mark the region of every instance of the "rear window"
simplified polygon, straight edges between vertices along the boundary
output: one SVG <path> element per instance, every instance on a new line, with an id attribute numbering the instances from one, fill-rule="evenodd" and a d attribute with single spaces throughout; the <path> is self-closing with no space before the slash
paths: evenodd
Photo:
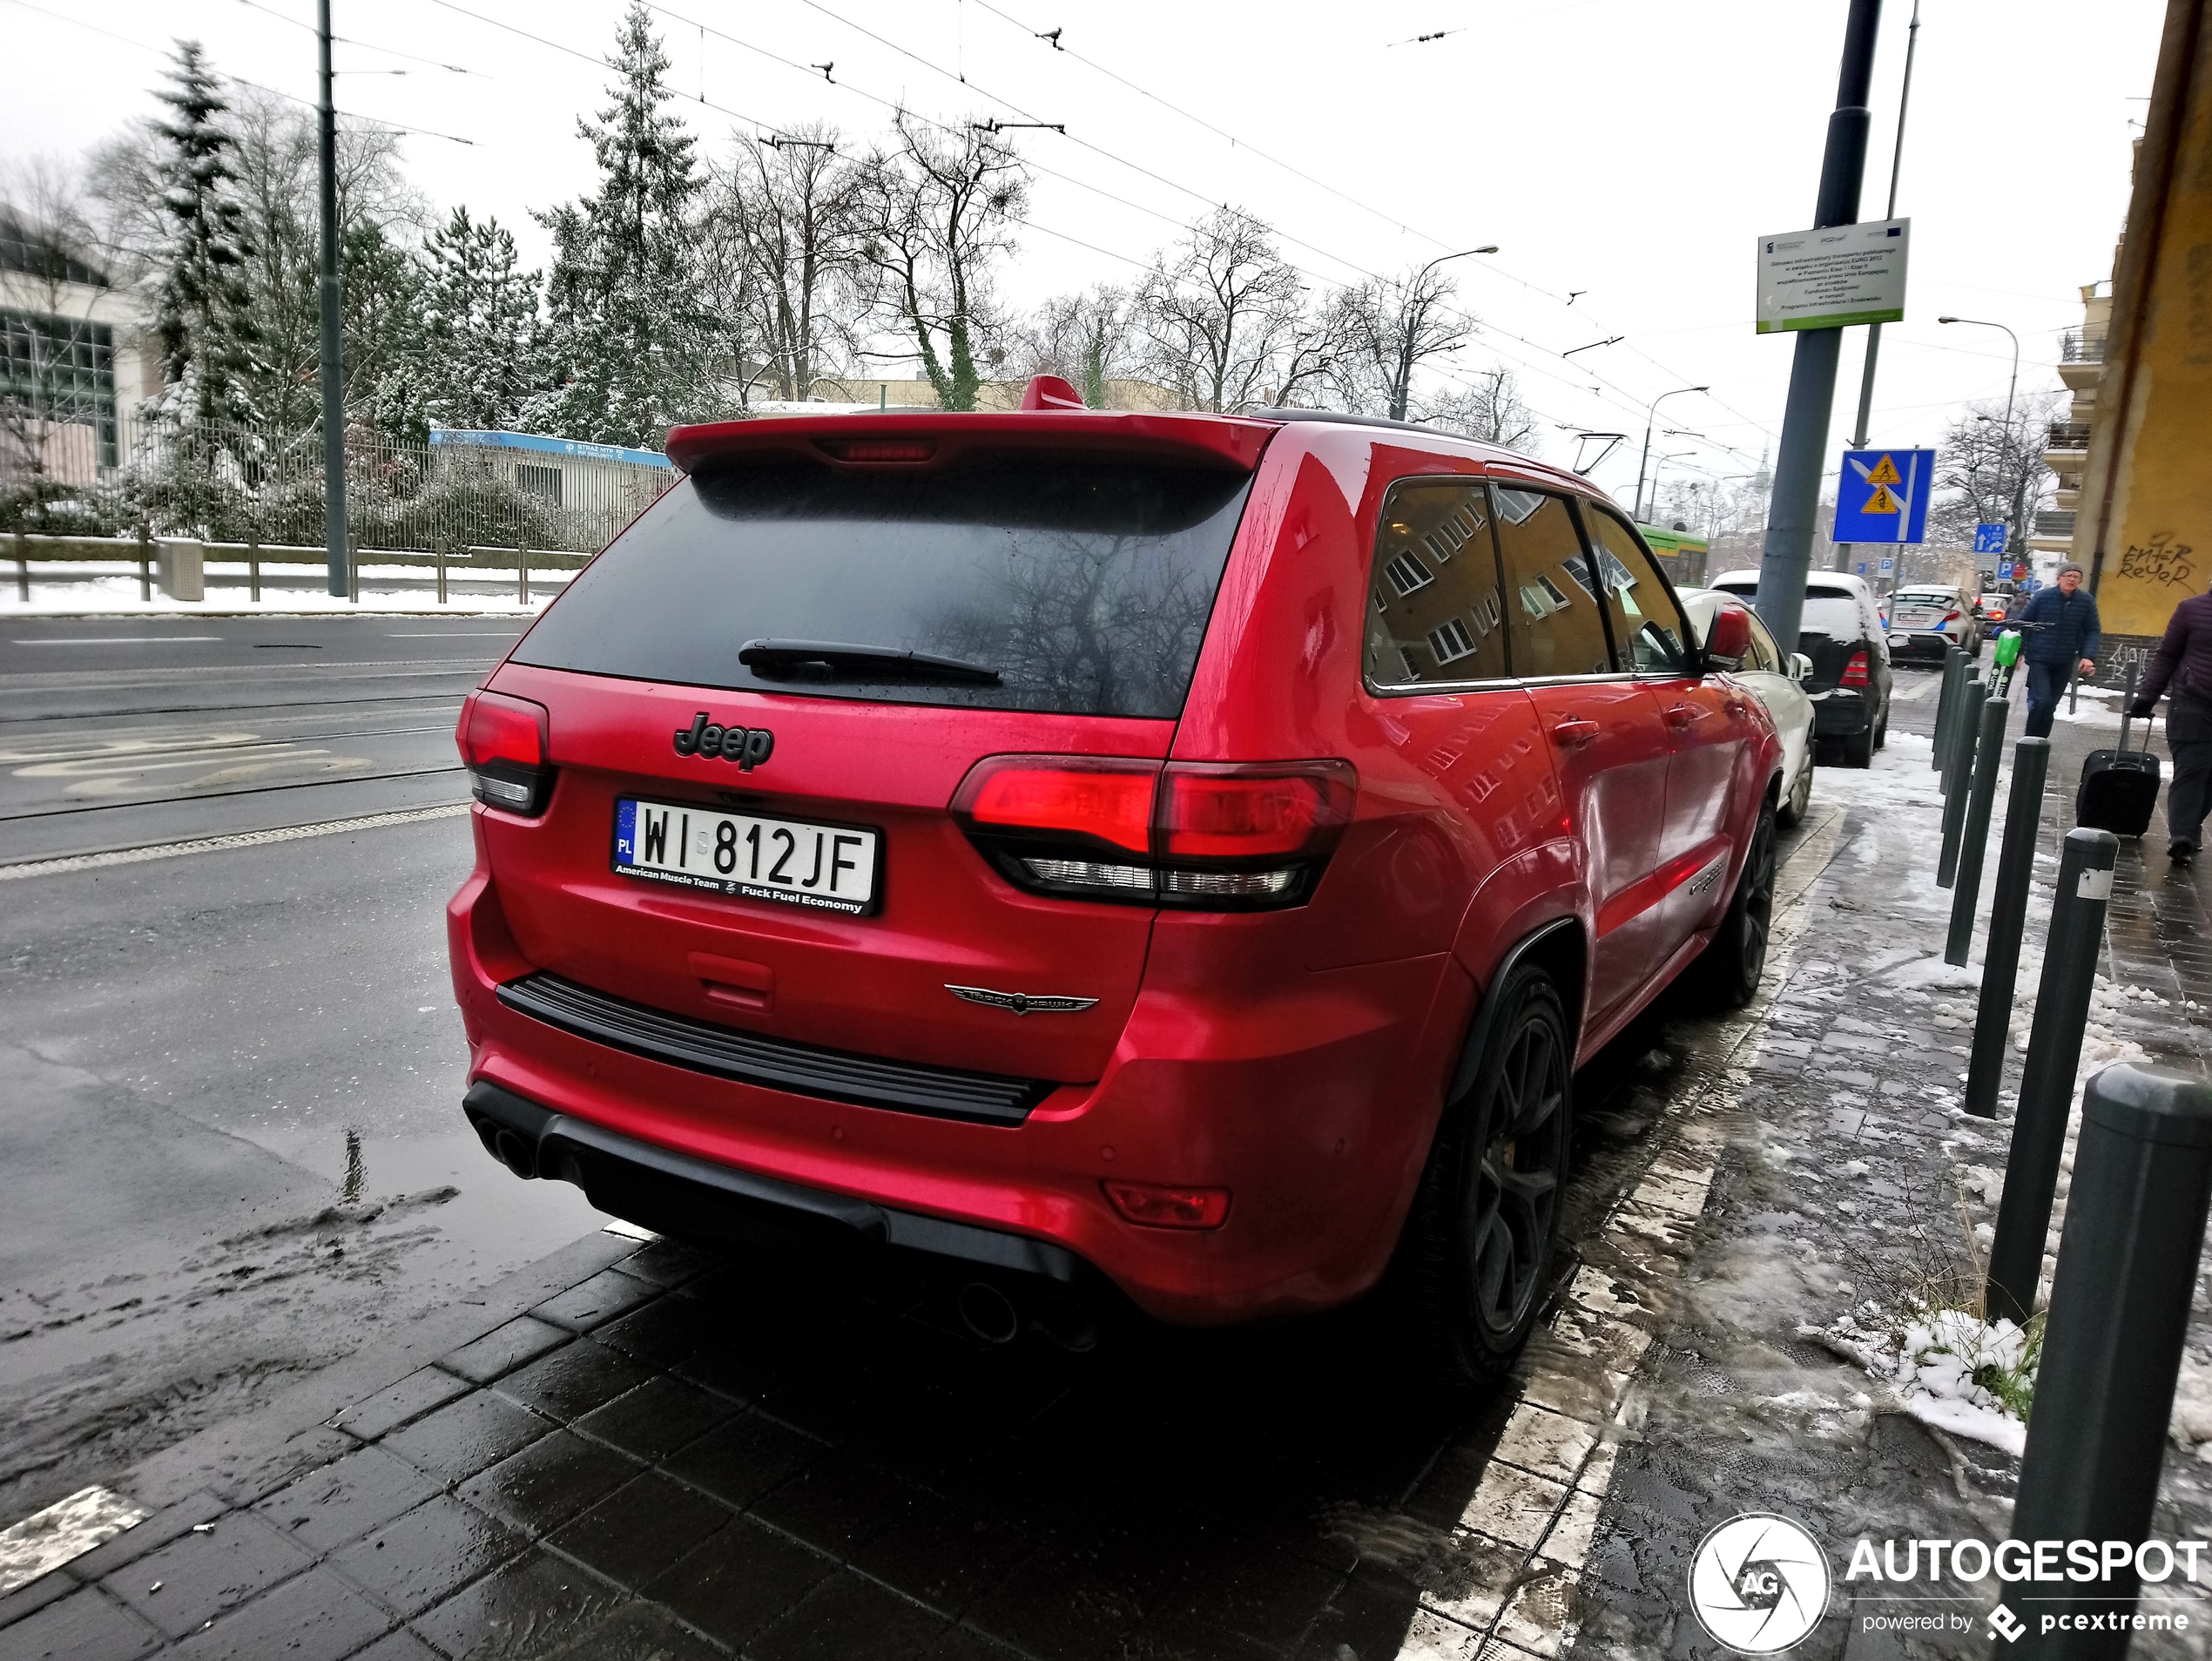
<path id="1" fill-rule="evenodd" d="M 1956 594 L 1946 591 L 1902 590 L 1892 596 L 1894 602 L 1905 604 L 1939 604 L 1949 605 L 1957 603 Z"/>
<path id="2" fill-rule="evenodd" d="M 1810 585 L 1804 600 L 1800 627 L 1802 634 L 1821 633 L 1842 641 L 1864 638 L 1865 632 L 1853 591 L 1831 585 Z M 1756 583 L 1731 582 L 1716 584 L 1716 591 L 1734 594 L 1750 601 L 1756 597 Z"/>
<path id="3" fill-rule="evenodd" d="M 550 668 L 717 687 L 932 705 L 1163 719 L 1179 715 L 1251 481 L 1246 474 L 1055 457 L 934 472 L 850 473 L 804 463 L 707 471 L 677 484 L 583 572 L 521 643 L 515 661 Z M 999 685 L 965 685 L 869 666 L 748 668 L 738 659 L 745 644 L 764 638 L 886 647 L 961 660 L 996 672 Z"/>

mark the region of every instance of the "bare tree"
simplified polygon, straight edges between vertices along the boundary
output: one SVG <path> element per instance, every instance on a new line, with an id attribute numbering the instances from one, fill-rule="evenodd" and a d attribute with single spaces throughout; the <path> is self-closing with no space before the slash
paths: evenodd
<path id="1" fill-rule="evenodd" d="M 1207 215 L 1183 241 L 1161 253 L 1143 280 L 1135 304 L 1154 376 L 1174 389 L 1187 408 L 1231 412 L 1290 395 L 1320 371 L 1313 349 L 1318 334 L 1301 336 L 1305 298 L 1303 280 L 1279 256 L 1269 226 L 1237 209 L 1224 207 Z"/>
<path id="2" fill-rule="evenodd" d="M 704 239 L 711 312 L 733 323 L 742 319 L 747 340 L 732 346 L 758 354 L 758 368 L 740 368 L 745 392 L 758 380 L 784 400 L 805 399 L 823 371 L 852 357 L 865 297 L 860 255 L 869 226 L 867 181 L 863 166 L 837 153 L 838 131 L 818 123 L 770 142 L 741 137 L 726 160 L 712 165 Z"/>
<path id="3" fill-rule="evenodd" d="M 898 148 L 873 157 L 865 171 L 867 233 L 860 248 L 862 260 L 878 279 L 881 307 L 900 332 L 912 337 L 916 358 L 946 410 L 973 410 L 981 382 L 976 362 L 995 321 L 991 305 L 993 266 L 1013 251 L 1012 230 L 1027 211 L 1028 177 L 1019 158 L 979 125 L 956 135 L 929 127 L 902 111 L 896 121 Z"/>
<path id="4" fill-rule="evenodd" d="M 1473 381 L 1454 387 L 1448 394 L 1416 406 L 1416 419 L 1464 436 L 1533 456 L 1540 452 L 1541 422 L 1521 399 L 1517 379 L 1509 368 L 1501 365 L 1476 375 Z"/>
<path id="5" fill-rule="evenodd" d="M 1060 296 L 1046 300 L 1018 332 L 1013 360 L 1020 375 L 1052 374 L 1070 381 L 1091 408 L 1109 407 L 1112 381 L 1130 378 L 1137 367 L 1131 297 L 1122 288 L 1101 284 L 1084 293 Z"/>
<path id="6" fill-rule="evenodd" d="M 1416 374 L 1426 363 L 1446 356 L 1465 344 L 1474 332 L 1474 322 L 1455 306 L 1455 285 L 1433 264 L 1401 276 L 1377 279 L 1345 291 L 1339 299 L 1345 348 L 1335 381 L 1353 408 L 1378 411 L 1393 419 L 1406 419 Z"/>
<path id="7" fill-rule="evenodd" d="M 1977 522 L 2005 522 L 2012 527 L 2012 547 L 2021 550 L 2051 476 L 2041 459 L 2046 424 L 2052 419 L 2063 395 L 2054 391 L 2019 398 L 2007 431 L 2004 402 L 1993 400 L 1969 403 L 1966 413 L 1946 429 L 1938 456 L 1935 487 L 1939 494 L 1931 501 L 1930 540 L 1972 548 Z"/>

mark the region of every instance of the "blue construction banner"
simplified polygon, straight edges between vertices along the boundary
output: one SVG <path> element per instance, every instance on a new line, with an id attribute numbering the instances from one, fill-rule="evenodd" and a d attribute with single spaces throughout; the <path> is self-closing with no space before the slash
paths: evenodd
<path id="1" fill-rule="evenodd" d="M 1935 451 L 1932 449 L 1844 451 L 1831 540 L 1839 544 L 1918 544 L 1924 541 L 1929 502 L 1933 491 Z"/>

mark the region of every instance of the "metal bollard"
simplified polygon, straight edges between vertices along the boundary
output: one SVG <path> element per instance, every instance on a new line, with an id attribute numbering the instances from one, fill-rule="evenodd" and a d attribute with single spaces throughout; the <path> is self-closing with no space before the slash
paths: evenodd
<path id="1" fill-rule="evenodd" d="M 247 544 L 249 574 L 249 599 L 257 604 L 261 600 L 261 586 L 260 546 L 257 530 L 249 530 Z"/>
<path id="2" fill-rule="evenodd" d="M 149 525 L 142 519 L 138 527 L 140 599 L 142 604 L 149 604 L 152 597 L 152 549 Z"/>
<path id="3" fill-rule="evenodd" d="M 1931 766 L 1939 775 L 1945 774 L 1948 740 L 1961 686 L 1965 678 L 1966 656 L 1954 644 L 1946 644 L 1939 687 Z"/>
<path id="4" fill-rule="evenodd" d="M 1938 887 L 1951 888 L 1956 875 L 1981 709 L 1988 693 L 1986 685 L 1978 680 L 1966 681 L 1959 707 L 1955 715 L 1949 761 L 1946 774 L 1946 797 L 1942 824 L 1942 841 L 1937 874 Z"/>
<path id="5" fill-rule="evenodd" d="M 2065 838 L 2043 966 L 1989 1263 L 1985 1307 L 1992 1320 L 2001 1314 L 2023 1324 L 2033 1307 L 2083 1036 L 2101 949 L 2119 839 L 2107 832 L 2077 827 Z"/>
<path id="6" fill-rule="evenodd" d="M 2142 1542 L 2149 1534 L 2212 1188 L 2212 1086 L 2117 1064 L 2087 1081 L 2074 1172 L 2010 1534 L 2017 1541 Z M 2102 1580 L 2025 1582 L 2005 1597 L 2027 1632 L 2007 1655 L 2052 1661 L 2124 1657 L 2132 1638 L 2128 1631 L 2043 1631 L 2047 1618 L 2090 1614 L 2128 1615 L 2141 1594 L 2134 1559 L 2101 1567 Z"/>
<path id="7" fill-rule="evenodd" d="M 1974 755 L 1974 764 L 1954 875 L 1956 883 L 1945 962 L 1961 968 L 1967 963 L 1979 897 L 1979 890 L 2009 706 L 2006 698 L 1991 696 L 1981 706 Z"/>
<path id="8" fill-rule="evenodd" d="M 447 568 L 448 540 L 441 537 L 435 543 L 435 559 L 436 601 L 441 606 L 448 603 L 448 576 Z"/>
<path id="9" fill-rule="evenodd" d="M 526 542 L 518 542 L 517 551 L 518 588 L 517 591 L 519 603 L 527 607 L 529 601 L 528 571 L 528 547 Z"/>
<path id="10" fill-rule="evenodd" d="M 1995 881 L 1964 1108 L 1969 1115 L 1994 1119 L 2015 991 L 2020 952 L 2035 851 L 2040 833 L 2042 800 L 2047 772 L 2050 741 L 2041 738 L 2023 738 L 2015 746 L 2006 818 Z"/>

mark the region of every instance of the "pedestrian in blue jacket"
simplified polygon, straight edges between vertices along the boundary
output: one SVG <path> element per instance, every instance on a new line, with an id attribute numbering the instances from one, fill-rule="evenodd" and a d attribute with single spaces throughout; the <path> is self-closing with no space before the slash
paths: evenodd
<path id="1" fill-rule="evenodd" d="M 2212 804 L 2212 595 L 2199 595 L 2182 601 L 2170 620 L 2130 712 L 2139 717 L 2149 717 L 2161 692 L 2170 696 L 2167 739 L 2175 766 L 2168 800 L 2169 858 L 2178 864 L 2191 860 L 2199 845 L 2202 824 Z"/>
<path id="2" fill-rule="evenodd" d="M 2079 564 L 2062 564 L 2054 586 L 2036 591 L 2019 618 L 2025 638 L 2022 655 L 2028 672 L 2028 712 L 2025 732 L 2029 736 L 2047 737 L 2051 732 L 2059 700 L 2071 675 L 2077 671 L 2084 678 L 2094 677 L 2101 626 L 2095 598 L 2082 589 L 2083 570 Z"/>

